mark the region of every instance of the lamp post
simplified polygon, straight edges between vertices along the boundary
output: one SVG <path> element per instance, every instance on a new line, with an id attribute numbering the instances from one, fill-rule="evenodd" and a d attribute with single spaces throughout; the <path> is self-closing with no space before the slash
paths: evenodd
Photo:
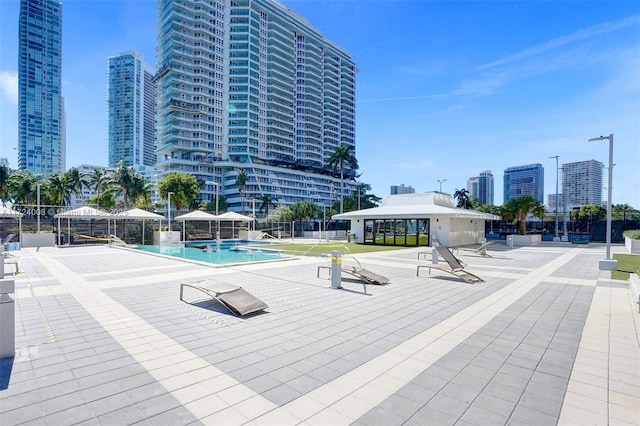
<path id="1" fill-rule="evenodd" d="M 36 213 L 37 217 L 37 232 L 39 235 L 40 231 L 40 197 L 41 183 L 37 181 L 37 209 Z"/>
<path id="2" fill-rule="evenodd" d="M 170 214 L 171 204 L 170 199 L 171 201 L 171 195 L 175 193 L 172 192 L 168 192 L 167 195 L 168 195 L 167 212 L 168 230 L 169 233 L 171 230 L 171 218 Z"/>
<path id="3" fill-rule="evenodd" d="M 557 155 L 549 157 L 550 159 L 555 158 L 556 162 L 556 177 L 555 200 L 555 235 L 553 241 L 559 241 L 558 230 L 559 219 L 558 204 L 559 199 L 558 186 L 558 160 L 559 156 Z"/>
<path id="4" fill-rule="evenodd" d="M 610 134 L 609 136 L 602 136 L 589 139 L 589 142 L 608 140 L 609 142 L 608 178 L 607 211 L 606 234 L 606 258 L 599 261 L 599 270 L 617 270 L 617 260 L 611 258 L 611 225 L 612 203 L 612 185 L 613 163 L 613 149 L 614 135 Z"/>
<path id="5" fill-rule="evenodd" d="M 447 181 L 447 179 L 443 179 L 441 180 L 437 180 L 437 181 L 439 184 L 439 192 L 442 192 L 442 184 Z"/>
<path id="6" fill-rule="evenodd" d="M 218 194 L 219 192 L 218 187 L 218 183 L 213 181 L 207 181 L 206 184 L 215 186 L 215 214 L 217 217 L 218 213 Z"/>

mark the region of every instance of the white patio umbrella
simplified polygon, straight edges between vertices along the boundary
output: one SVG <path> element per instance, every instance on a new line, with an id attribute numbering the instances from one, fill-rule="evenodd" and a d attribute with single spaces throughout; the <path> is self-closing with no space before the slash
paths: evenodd
<path id="1" fill-rule="evenodd" d="M 164 219 L 164 216 L 151 212 L 137 208 L 134 208 L 114 215 L 114 227 L 115 225 L 115 220 L 120 219 L 129 220 L 127 219 L 136 220 L 142 220 L 142 243 L 144 246 L 145 236 L 145 220 L 160 220 Z"/>
<path id="2" fill-rule="evenodd" d="M 88 219 L 109 220 L 113 215 L 107 212 L 88 206 L 84 206 L 57 214 L 53 217 L 58 219 L 58 243 L 60 240 L 60 218 L 67 218 L 68 222 L 68 234 L 70 234 L 70 219 Z M 110 222 L 108 222 L 108 231 L 110 234 Z"/>
<path id="3" fill-rule="evenodd" d="M 186 240 L 186 227 L 185 225 L 186 221 L 209 221 L 209 229 L 211 229 L 210 225 L 211 221 L 217 220 L 218 216 L 199 210 L 196 210 L 191 212 L 184 214 L 175 218 L 175 221 L 181 221 L 183 225 L 183 232 L 182 234 L 184 239 Z"/>
<path id="4" fill-rule="evenodd" d="M 234 212 L 227 212 L 217 216 L 218 221 L 232 221 L 232 235 L 235 235 L 235 222 L 238 221 L 242 222 L 245 221 L 255 221 L 252 217 L 247 216 Z M 218 226 L 219 228 L 219 223 Z"/>

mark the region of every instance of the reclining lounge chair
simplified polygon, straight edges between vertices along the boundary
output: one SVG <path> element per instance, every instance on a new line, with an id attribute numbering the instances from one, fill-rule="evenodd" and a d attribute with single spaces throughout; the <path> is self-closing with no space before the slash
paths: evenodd
<path id="1" fill-rule="evenodd" d="M 454 256 L 454 254 L 445 246 L 440 245 L 436 247 L 436 249 L 439 255 L 446 263 L 448 267 L 437 264 L 417 265 L 416 276 L 419 276 L 420 268 L 425 267 L 429 269 L 429 273 L 431 273 L 431 269 L 436 269 L 453 275 L 468 283 L 483 282 L 485 281 L 477 276 L 465 270 L 465 264 Z"/>
<path id="2" fill-rule="evenodd" d="M 19 258 L 12 254 L 8 252 L 4 252 L 3 254 L 4 260 L 4 264 L 5 272 L 7 272 L 6 269 L 7 265 L 11 265 L 15 268 L 14 275 L 18 274 L 20 270 L 19 265 Z"/>
<path id="3" fill-rule="evenodd" d="M 390 282 L 389 278 L 376 273 L 370 271 L 361 267 L 352 266 L 348 267 L 343 267 L 342 272 L 353 276 L 369 284 L 380 285 L 388 284 Z"/>
<path id="4" fill-rule="evenodd" d="M 479 246 L 480 247 L 474 248 L 457 247 L 453 250 L 460 250 L 472 252 L 479 255 L 483 257 L 493 257 L 488 254 L 486 250 L 488 246 L 492 245 L 495 241 L 488 241 Z"/>
<path id="5" fill-rule="evenodd" d="M 367 269 L 363 268 L 357 259 L 352 258 L 359 266 L 342 266 L 341 271 L 345 273 L 353 276 L 357 278 L 367 284 L 380 285 L 384 285 L 389 283 L 390 279 L 382 275 L 373 272 Z M 321 269 L 327 269 L 329 272 L 329 276 L 331 273 L 331 266 L 318 266 L 317 271 L 317 277 L 319 277 Z"/>
<path id="6" fill-rule="evenodd" d="M 184 301 L 184 287 L 190 287 L 203 292 L 218 301 L 228 309 L 236 316 L 243 316 L 266 309 L 268 305 L 259 299 L 249 293 L 241 287 L 225 283 L 218 282 L 210 280 L 206 280 L 198 283 L 180 283 L 180 300 Z"/>

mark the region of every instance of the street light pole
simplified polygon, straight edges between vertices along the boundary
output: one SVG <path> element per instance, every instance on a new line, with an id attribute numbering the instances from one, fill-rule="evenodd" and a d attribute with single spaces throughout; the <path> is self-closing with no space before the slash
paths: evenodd
<path id="1" fill-rule="evenodd" d="M 206 184 L 215 186 L 215 214 L 217 217 L 218 213 L 218 194 L 219 192 L 218 187 L 218 183 L 213 181 L 207 181 Z"/>
<path id="2" fill-rule="evenodd" d="M 607 140 L 609 141 L 609 157 L 608 180 L 607 211 L 606 236 L 606 258 L 599 261 L 599 270 L 617 270 L 617 260 L 611 258 L 611 232 L 612 198 L 612 187 L 613 165 L 613 151 L 614 135 L 610 134 L 609 136 L 602 136 L 589 139 L 589 142 Z"/>
<path id="3" fill-rule="evenodd" d="M 171 218 L 170 214 L 171 204 L 170 199 L 171 201 L 171 195 L 174 193 L 172 192 L 168 192 L 167 195 L 168 195 L 167 212 L 168 230 L 170 233 L 171 229 Z"/>
<path id="4" fill-rule="evenodd" d="M 553 240 L 555 241 L 559 241 L 558 230 L 559 215 L 558 208 L 559 195 L 558 190 L 558 160 L 559 156 L 557 155 L 555 156 L 548 157 L 551 159 L 551 158 L 555 158 L 556 162 L 556 177 L 555 200 L 555 235 Z"/>
<path id="5" fill-rule="evenodd" d="M 447 181 L 447 179 L 443 179 L 441 180 L 437 180 L 437 181 L 439 184 L 439 192 L 442 192 L 442 184 Z"/>
<path id="6" fill-rule="evenodd" d="M 41 183 L 39 182 L 37 182 L 37 213 L 36 211 L 37 217 L 37 232 L 39 235 L 40 231 L 40 197 Z"/>

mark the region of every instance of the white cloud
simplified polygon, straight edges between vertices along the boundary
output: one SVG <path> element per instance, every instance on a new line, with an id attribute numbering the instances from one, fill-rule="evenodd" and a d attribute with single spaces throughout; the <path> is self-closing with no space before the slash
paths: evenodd
<path id="1" fill-rule="evenodd" d="M 507 64 L 527 58 L 542 54 L 555 49 L 583 40 L 622 29 L 640 24 L 640 15 L 636 15 L 617 21 L 596 25 L 574 32 L 570 34 L 558 37 L 547 42 L 530 47 L 492 62 L 480 66 L 476 69 L 485 69 Z"/>
<path id="2" fill-rule="evenodd" d="M 17 72 L 0 71 L 0 92 L 2 95 L 2 97 L 8 99 L 12 104 L 17 105 L 18 103 L 18 76 Z"/>

